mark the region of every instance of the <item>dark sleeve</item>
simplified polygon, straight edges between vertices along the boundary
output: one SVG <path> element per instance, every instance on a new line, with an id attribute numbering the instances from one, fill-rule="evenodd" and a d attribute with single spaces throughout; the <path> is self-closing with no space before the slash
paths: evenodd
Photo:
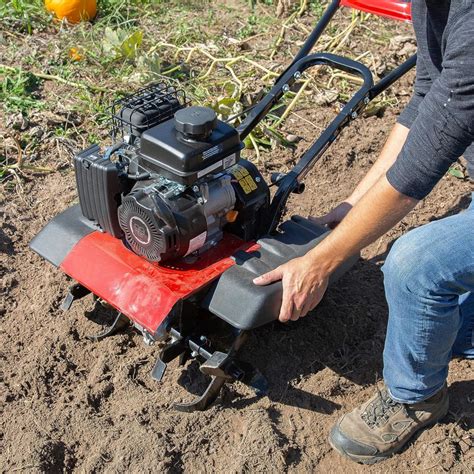
<path id="1" fill-rule="evenodd" d="M 387 178 L 391 185 L 400 192 L 408 196 L 419 200 L 425 197 L 448 170 L 449 166 L 459 158 L 471 144 L 474 138 L 474 34 L 474 9 L 470 8 L 454 25 L 447 39 L 447 45 L 442 65 L 443 69 L 441 75 L 436 79 L 418 107 L 418 114 L 412 125 L 406 141 L 396 161 L 387 173 Z"/>
<path id="2" fill-rule="evenodd" d="M 419 107 L 424 98 L 429 91 L 432 85 L 432 80 L 428 73 L 423 61 L 422 57 L 418 55 L 417 57 L 416 70 L 416 77 L 413 94 L 410 100 L 405 108 L 399 116 L 397 122 L 410 129 L 417 116 Z"/>
<path id="3" fill-rule="evenodd" d="M 469 176 L 472 181 L 474 181 L 474 143 L 471 143 L 471 144 L 466 150 L 463 155 L 467 162 L 467 168 Z"/>

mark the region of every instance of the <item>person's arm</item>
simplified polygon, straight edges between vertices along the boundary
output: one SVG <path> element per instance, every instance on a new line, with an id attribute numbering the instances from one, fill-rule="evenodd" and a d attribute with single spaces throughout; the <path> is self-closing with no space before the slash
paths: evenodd
<path id="1" fill-rule="evenodd" d="M 410 128 L 417 117 L 419 108 L 432 85 L 432 81 L 428 73 L 421 56 L 418 56 L 416 67 L 416 78 L 412 96 L 409 102 L 398 118 L 397 123 L 393 128 L 376 162 L 347 199 L 334 208 L 325 215 L 318 217 L 310 217 L 311 220 L 319 224 L 334 228 L 341 222 L 350 210 L 360 199 L 394 163 L 406 140 Z"/>
<path id="2" fill-rule="evenodd" d="M 365 195 L 367 191 L 371 189 L 395 162 L 397 157 L 402 149 L 408 135 L 409 129 L 403 125 L 396 123 L 391 132 L 381 152 L 379 157 L 369 171 L 354 190 L 348 200 L 349 203 L 353 206 Z"/>
<path id="3" fill-rule="evenodd" d="M 382 150 L 378 159 L 350 196 L 348 202 L 355 205 L 360 199 L 388 170 L 394 164 L 406 141 L 410 129 L 418 116 L 419 109 L 425 97 L 429 92 L 432 85 L 432 81 L 427 71 L 421 56 L 417 57 L 416 72 L 416 78 L 413 93 L 409 102 L 398 118 L 396 123 L 389 136 Z"/>
<path id="4" fill-rule="evenodd" d="M 317 246 L 303 257 L 295 259 L 262 276 L 255 279 L 254 283 L 258 285 L 265 285 L 281 279 L 283 284 L 283 297 L 279 320 L 284 322 L 304 316 L 320 302 L 326 289 L 329 276 L 340 264 L 350 256 L 355 254 L 389 230 L 414 207 L 418 201 L 402 194 L 390 185 L 385 176 L 381 176 L 377 181 L 364 195 L 334 231 Z"/>
<path id="5" fill-rule="evenodd" d="M 418 115 L 419 109 L 425 97 L 431 89 L 433 82 L 428 72 L 422 56 L 420 54 L 417 56 L 416 69 L 416 76 L 412 95 L 409 102 L 399 116 L 397 120 L 398 123 L 405 126 L 406 128 L 410 129 Z"/>
<path id="6" fill-rule="evenodd" d="M 310 220 L 321 225 L 326 225 L 333 230 L 345 217 L 352 208 L 375 184 L 387 171 L 394 163 L 404 144 L 409 133 L 409 129 L 397 122 L 393 128 L 377 160 L 357 186 L 349 197 L 325 215 L 320 217 L 310 217 Z"/>

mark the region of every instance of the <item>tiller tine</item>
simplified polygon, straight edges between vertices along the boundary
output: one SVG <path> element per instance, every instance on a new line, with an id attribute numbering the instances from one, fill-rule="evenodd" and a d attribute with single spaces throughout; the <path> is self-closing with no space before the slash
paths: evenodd
<path id="1" fill-rule="evenodd" d="M 118 312 L 113 322 L 109 325 L 103 325 L 103 330 L 99 333 L 95 335 L 89 335 L 85 337 L 92 341 L 97 342 L 107 337 L 115 334 L 129 325 L 130 323 L 129 319 L 125 316 L 122 313 Z"/>
<path id="2" fill-rule="evenodd" d="M 186 354 L 189 350 L 185 343 L 182 339 L 177 339 L 171 343 L 166 346 L 161 352 L 159 356 L 151 373 L 152 378 L 158 381 L 161 381 L 163 377 L 166 370 L 167 364 L 176 358 L 180 356 L 180 365 L 183 365 L 187 359 Z"/>
<path id="3" fill-rule="evenodd" d="M 97 342 L 109 336 L 113 335 L 130 324 L 130 320 L 120 312 L 117 312 L 116 316 L 111 324 L 102 324 L 103 329 L 99 334 L 86 336 L 87 339 Z M 69 291 L 61 305 L 61 309 L 64 311 L 68 311 L 74 302 L 85 297 L 92 292 L 78 282 L 70 287 Z M 98 300 L 98 298 L 94 295 L 96 299 L 96 305 Z"/>
<path id="4" fill-rule="evenodd" d="M 71 307 L 74 301 L 78 300 L 83 298 L 92 292 L 80 284 L 73 284 L 70 288 L 68 293 L 63 301 L 60 308 L 64 311 L 68 311 Z"/>
<path id="5" fill-rule="evenodd" d="M 226 381 L 224 377 L 213 376 L 209 384 L 204 392 L 200 397 L 196 398 L 190 402 L 186 403 L 176 403 L 172 406 L 175 409 L 182 412 L 191 413 L 195 411 L 204 411 L 215 401 L 219 394 L 222 388 Z"/>
<path id="6" fill-rule="evenodd" d="M 181 403 L 176 403 L 172 406 L 178 411 L 185 412 L 203 411 L 209 407 L 217 398 L 223 386 L 227 382 L 240 381 L 254 389 L 258 397 L 267 394 L 268 384 L 264 376 L 256 369 L 248 363 L 238 360 L 235 356 L 243 343 L 246 336 L 244 330 L 239 332 L 228 352 L 211 351 L 209 341 L 204 337 L 200 337 L 198 342 L 192 337 L 183 338 L 176 330 L 172 329 L 171 334 L 174 340 L 162 350 L 152 371 L 152 377 L 156 380 L 161 381 L 168 363 L 175 358 L 180 357 L 180 365 L 184 364 L 190 357 L 205 359 L 199 368 L 202 373 L 211 377 L 210 382 L 202 395 L 189 402 Z"/>

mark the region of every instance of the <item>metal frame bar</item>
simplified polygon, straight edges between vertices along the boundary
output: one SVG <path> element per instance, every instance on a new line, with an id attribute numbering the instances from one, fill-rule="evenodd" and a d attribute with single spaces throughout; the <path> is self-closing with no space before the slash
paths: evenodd
<path id="1" fill-rule="evenodd" d="M 278 189 L 272 200 L 268 217 L 268 223 L 265 227 L 263 233 L 272 232 L 277 226 L 286 203 L 291 193 L 299 189 L 300 183 L 336 138 L 344 127 L 357 117 L 364 108 L 377 96 L 384 91 L 416 65 L 416 53 L 375 84 L 370 70 L 360 62 L 329 53 L 319 53 L 308 55 L 328 24 L 340 7 L 340 0 L 333 0 L 329 5 L 319 21 L 288 68 L 279 76 L 271 90 L 264 97 L 249 113 L 245 119 L 237 128 L 242 141 L 267 114 L 271 109 L 301 76 L 302 72 L 311 67 L 318 65 L 326 65 L 363 78 L 363 84 L 326 129 L 313 143 L 290 172 L 283 176 L 276 182 Z"/>

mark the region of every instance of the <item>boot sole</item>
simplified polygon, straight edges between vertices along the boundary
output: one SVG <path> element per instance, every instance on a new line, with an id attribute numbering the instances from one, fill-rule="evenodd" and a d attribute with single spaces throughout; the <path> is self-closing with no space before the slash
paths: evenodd
<path id="1" fill-rule="evenodd" d="M 418 427 L 407 440 L 405 443 L 391 450 L 386 453 L 373 456 L 357 456 L 346 452 L 341 448 L 335 445 L 332 439 L 333 430 L 337 428 L 334 426 L 330 433 L 328 439 L 330 446 L 344 457 L 360 464 L 371 465 L 385 460 L 396 454 L 406 447 L 409 441 L 420 431 L 431 427 L 437 424 L 440 420 L 446 416 L 448 412 L 448 408 L 435 419 L 430 421 L 425 424 Z"/>

